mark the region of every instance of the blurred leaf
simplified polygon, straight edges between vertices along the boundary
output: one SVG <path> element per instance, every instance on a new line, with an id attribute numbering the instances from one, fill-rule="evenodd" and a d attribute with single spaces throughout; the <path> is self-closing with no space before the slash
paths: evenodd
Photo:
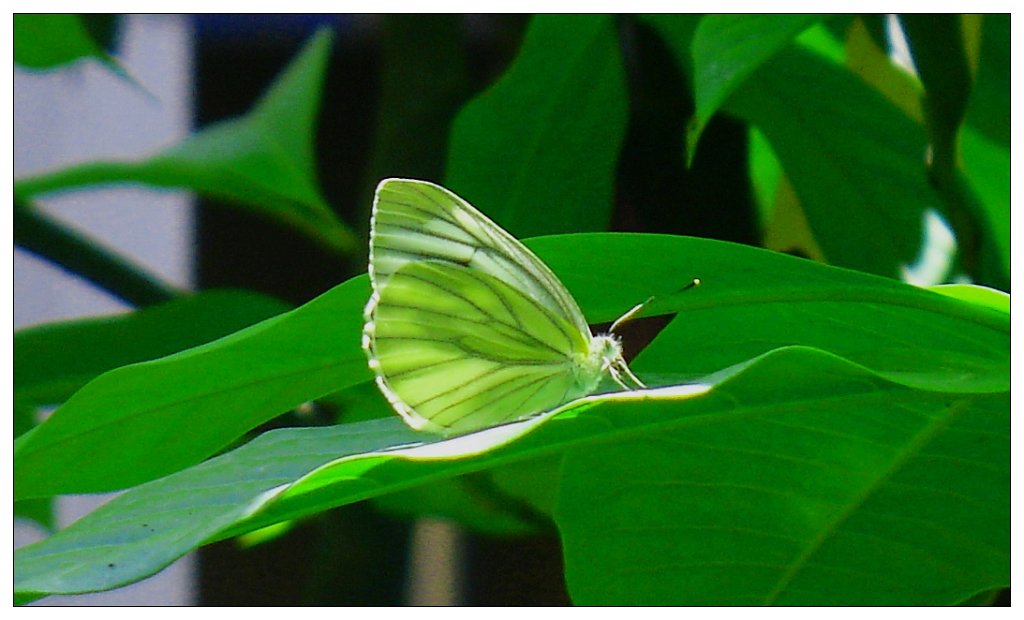
<path id="1" fill-rule="evenodd" d="M 1011 177 L 1010 170 L 1011 158 L 1010 149 L 990 140 L 971 126 L 967 126 L 963 129 L 961 142 L 964 175 L 967 183 L 977 198 L 980 209 L 980 215 L 988 235 L 995 247 L 1000 265 L 1005 274 L 1010 274 L 1011 220 Z"/>
<path id="2" fill-rule="evenodd" d="M 124 15 L 118 14 L 88 13 L 79 16 L 83 25 L 93 39 L 102 50 L 112 51 L 117 47 L 120 28 Z"/>
<path id="3" fill-rule="evenodd" d="M 761 224 L 763 229 L 771 217 L 774 210 L 778 185 L 782 178 L 782 168 L 769 143 L 762 133 L 755 127 L 751 126 L 748 151 L 749 167 L 753 189 L 756 197 Z"/>
<path id="4" fill-rule="evenodd" d="M 518 461 L 512 464 L 491 469 L 489 473 L 495 484 L 510 496 L 525 502 L 537 513 L 549 517 L 553 514 L 557 498 L 557 491 L 561 475 L 562 459 L 560 455 Z"/>
<path id="5" fill-rule="evenodd" d="M 885 19 L 884 16 L 860 16 L 852 22 L 846 36 L 846 49 L 848 53 L 847 66 L 857 75 L 902 110 L 910 118 L 917 123 L 923 123 L 923 113 L 921 107 L 921 86 L 914 75 L 894 63 L 890 57 L 888 50 L 882 47 L 869 28 L 881 27 L 876 23 L 865 23 Z"/>
<path id="6" fill-rule="evenodd" d="M 56 524 L 56 520 L 54 512 L 54 502 L 52 498 L 47 498 L 43 499 L 33 499 L 18 501 L 14 502 L 14 516 L 18 518 L 30 520 L 45 530 L 53 530 Z"/>
<path id="7" fill-rule="evenodd" d="M 369 371 L 358 343 L 362 326 L 362 307 L 369 294 L 366 278 L 357 277 L 301 307 L 212 342 L 156 360 L 117 368 L 101 375 L 73 395 L 44 422 L 15 443 L 15 494 L 17 499 L 67 493 L 101 492 L 122 488 L 156 478 L 199 462 L 261 423 L 300 404 L 369 378 Z"/>
<path id="8" fill-rule="evenodd" d="M 1010 149 L 1010 77 L 1011 73 L 1010 48 L 1010 16 L 1006 14 L 987 14 L 981 17 L 982 26 L 979 55 L 967 113 L 967 121 L 969 125 L 1002 147 Z"/>
<path id="9" fill-rule="evenodd" d="M 963 173 L 976 201 L 982 233 L 982 272 L 979 279 L 1008 289 L 1010 268 L 1010 115 L 1010 92 L 1009 15 L 993 15 L 975 16 L 974 21 L 980 21 L 981 26 L 973 87 L 967 113 L 967 123 L 961 133 L 961 155 Z M 988 275 L 995 271 L 1002 272 L 994 276 Z"/>
<path id="10" fill-rule="evenodd" d="M 153 359 L 205 343 L 287 310 L 288 306 L 280 301 L 249 291 L 205 291 L 163 304 L 120 315 L 47 324 L 16 331 L 14 338 L 14 393 L 16 402 L 36 406 L 60 403 L 82 386 L 104 372 L 129 364 Z"/>
<path id="11" fill-rule="evenodd" d="M 609 224 L 614 191 L 613 183 L 618 154 L 624 137 L 628 113 L 625 77 L 611 15 L 539 15 L 532 20 L 519 55 L 499 81 L 464 107 L 456 119 L 451 137 L 446 185 L 517 236 L 605 229 Z"/>
<path id="12" fill-rule="evenodd" d="M 928 209 L 940 210 L 941 202 L 927 180 L 924 163 L 925 141 L 924 130 L 905 116 L 901 111 L 846 70 L 801 50 L 789 49 L 770 59 L 734 93 L 725 108 L 758 127 L 767 137 L 796 192 L 816 240 L 830 263 L 888 276 L 899 276 L 901 266 L 914 260 L 918 253 L 922 215 Z"/>
<path id="13" fill-rule="evenodd" d="M 364 221 L 369 221 L 373 189 L 382 178 L 400 177 L 440 181 L 443 177 L 444 154 L 447 150 L 451 126 L 459 107 L 468 95 L 468 80 L 465 54 L 463 16 L 452 14 L 421 15 L 409 14 L 382 15 L 382 74 L 373 151 L 368 168 Z"/>
<path id="14" fill-rule="evenodd" d="M 45 530 L 52 530 L 56 523 L 52 498 L 20 500 L 14 502 L 14 517 L 32 521 Z M 38 410 L 35 405 L 15 396 L 13 406 L 13 430 L 14 438 L 18 437 L 32 429 L 37 423 Z"/>
<path id="15" fill-rule="evenodd" d="M 836 33 L 845 31 L 841 23 L 850 21 L 854 18 L 849 15 L 828 15 L 801 32 L 794 38 L 797 44 L 836 64 L 843 64 L 846 60 L 847 52 L 842 39 L 837 37 Z"/>
<path id="16" fill-rule="evenodd" d="M 334 249 L 347 252 L 355 248 L 355 237 L 349 228 L 335 216 L 322 197 L 315 177 L 314 132 L 331 40 L 331 31 L 324 29 L 316 34 L 292 63 L 246 116 L 213 124 L 163 152 L 139 162 L 92 162 L 38 176 L 17 180 L 15 190 L 20 199 L 28 200 L 44 194 L 99 184 L 138 183 L 160 187 L 184 188 L 226 199 L 263 213 L 302 232 Z"/>
<path id="17" fill-rule="evenodd" d="M 688 130 L 687 141 L 688 160 L 692 160 L 698 140 L 706 124 L 736 88 L 741 84 L 760 66 L 781 49 L 789 45 L 793 38 L 822 17 L 815 15 L 788 14 L 758 15 L 725 14 L 705 16 L 699 23 L 692 40 L 692 55 L 694 71 L 694 94 L 696 102 L 696 114 Z"/>
<path id="18" fill-rule="evenodd" d="M 746 467 L 752 460 L 782 459 L 769 490 L 781 503 L 769 504 L 762 494 L 749 495 L 777 517 L 805 505 L 810 511 L 794 522 L 798 552 L 784 557 L 775 585 L 817 578 L 808 597 L 844 596 L 830 569 L 812 562 L 814 535 L 830 532 L 837 514 L 874 519 L 859 498 L 867 491 L 889 491 L 899 475 L 911 485 L 921 463 L 958 484 L 972 483 L 971 498 L 990 493 L 986 510 L 960 498 L 909 493 L 900 498 L 906 521 L 894 521 L 882 543 L 866 537 L 829 566 L 855 568 L 864 553 L 877 574 L 936 581 L 930 591 L 938 601 L 955 597 L 968 582 L 983 590 L 1001 586 L 1008 574 L 1009 318 L 1006 314 L 889 280 L 733 244 L 673 236 L 591 234 L 536 239 L 529 244 L 560 275 L 593 321 L 611 319 L 642 293 L 673 291 L 682 264 L 700 273 L 705 285 L 665 303 L 681 314 L 635 362 L 641 375 L 656 384 L 698 382 L 647 394 L 623 393 L 576 402 L 556 414 L 448 440 L 412 431 L 396 417 L 340 426 L 274 430 L 231 452 L 131 490 L 51 538 L 16 551 L 16 591 L 24 595 L 113 588 L 149 575 L 201 544 L 356 501 L 471 472 L 562 455 L 605 454 L 621 442 L 696 441 L 696 446 L 670 450 L 682 468 L 699 460 L 704 470 L 771 476 L 763 467 Z M 574 459 L 557 507 L 567 544 L 571 587 L 582 589 L 577 602 L 587 602 L 591 586 L 581 584 L 576 514 L 591 511 L 596 519 L 615 515 L 621 497 L 575 504 L 578 475 L 612 484 L 595 498 L 620 485 L 623 475 L 605 471 L 645 463 L 646 453 L 636 452 L 583 471 Z M 310 317 L 305 337 L 297 328 L 288 334 L 296 352 L 328 339 L 342 356 L 360 356 L 356 325 L 350 339 L 325 336 L 323 327 L 347 316 L 358 322 L 359 306 L 327 308 L 329 295 L 291 313 Z M 656 487 L 637 496 L 659 497 L 658 514 L 678 514 L 692 494 L 664 495 Z M 962 558 L 960 541 L 978 539 L 981 544 L 953 576 L 932 574 L 933 567 Z M 738 558 L 773 552 L 770 545 L 753 546 L 740 532 L 723 551 Z M 663 545 L 655 556 L 644 556 L 660 582 L 677 578 L 660 572 L 677 547 Z M 720 448 L 722 439 L 735 436 L 738 447 L 778 437 L 759 454 L 739 454 Z M 722 521 L 758 523 L 738 499 L 734 507 L 720 502 Z M 724 600 L 748 572 L 726 574 L 709 596 Z M 824 455 L 823 467 L 809 467 L 783 457 L 804 450 Z M 938 554 L 917 573 L 903 575 L 918 549 Z M 622 531 L 610 530 L 593 542 L 595 554 L 621 542 Z M 361 277 L 336 289 L 361 301 L 367 290 Z M 725 544 L 719 536 L 700 531 L 685 544 Z M 234 364 L 263 364 L 255 345 Z M 603 575 L 614 574 L 619 565 L 603 559 Z M 958 533 L 956 537 L 935 536 L 934 527 Z M 280 350 L 267 346 L 261 354 L 279 358 Z M 960 523 L 965 510 L 973 514 L 969 527 Z M 649 514 L 635 513 L 636 523 L 649 523 Z M 962 432 L 968 422 L 976 424 L 977 434 Z M 833 504 L 817 504 L 818 490 Z M 710 577 L 686 571 L 703 584 Z M 908 554 L 891 554 L 894 544 Z M 234 341 L 251 340 L 244 331 Z"/>
<path id="19" fill-rule="evenodd" d="M 471 475 L 443 479 L 375 498 L 374 505 L 387 514 L 405 517 L 429 517 L 453 521 L 473 531 L 494 535 L 512 535 L 536 532 L 536 526 L 528 519 L 516 514 L 514 502 L 483 485 L 487 478 Z"/>
<path id="20" fill-rule="evenodd" d="M 996 605 L 999 597 L 1003 590 L 1001 589 L 996 589 L 978 593 L 968 598 L 957 603 L 959 606 L 991 606 Z"/>
<path id="21" fill-rule="evenodd" d="M 35 14 L 15 13 L 14 17 L 14 55 L 15 63 L 25 68 L 45 70 L 54 69 L 79 60 L 91 58 L 107 66 L 118 73 L 123 73 L 116 61 L 104 51 L 102 45 L 96 40 L 83 20 L 83 16 L 72 14 Z"/>
<path id="22" fill-rule="evenodd" d="M 825 262 L 823 253 L 811 230 L 801 205 L 788 178 L 783 175 L 776 185 L 772 217 L 765 227 L 763 246 L 766 248 L 818 261 Z"/>
<path id="23" fill-rule="evenodd" d="M 650 24 L 660 35 L 672 50 L 681 71 L 689 78 L 692 90 L 695 73 L 694 61 L 692 53 L 694 37 L 699 26 L 707 16 L 698 14 L 646 14 L 641 16 L 642 20 Z"/>
<path id="24" fill-rule="evenodd" d="M 293 521 L 283 521 L 247 533 L 240 536 L 235 539 L 238 545 L 243 548 L 249 548 L 273 541 L 290 532 L 294 527 L 296 523 Z"/>

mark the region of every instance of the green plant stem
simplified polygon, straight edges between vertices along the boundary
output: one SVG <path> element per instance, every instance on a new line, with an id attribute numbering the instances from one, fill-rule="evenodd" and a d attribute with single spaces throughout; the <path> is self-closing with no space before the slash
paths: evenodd
<path id="1" fill-rule="evenodd" d="M 963 268 L 974 281 L 983 282 L 980 265 L 981 227 L 978 220 L 978 209 L 971 201 L 970 192 L 958 175 L 959 134 L 966 114 L 973 81 L 967 59 L 962 28 L 962 17 L 958 15 L 917 15 L 900 15 L 900 20 L 907 35 L 917 69 L 925 89 L 923 107 L 931 151 L 931 160 L 928 167 L 929 181 L 940 195 L 946 216 L 956 235 Z"/>
<path id="2" fill-rule="evenodd" d="M 147 306 L 172 300 L 183 293 L 128 261 L 67 228 L 25 201 L 16 200 L 14 211 L 14 240 L 16 245 L 34 253 L 89 281 L 133 306 Z"/>

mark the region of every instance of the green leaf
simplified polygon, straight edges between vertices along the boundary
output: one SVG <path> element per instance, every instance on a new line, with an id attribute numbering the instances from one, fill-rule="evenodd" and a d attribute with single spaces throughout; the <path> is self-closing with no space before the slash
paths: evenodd
<path id="1" fill-rule="evenodd" d="M 967 112 L 967 124 L 991 140 L 1008 150 L 1010 146 L 1010 77 L 1011 73 L 1010 50 L 1010 16 L 1006 14 L 987 14 L 981 17 L 982 25 L 979 55 Z"/>
<path id="2" fill-rule="evenodd" d="M 853 20 L 846 35 L 847 66 L 851 71 L 900 108 L 909 117 L 918 123 L 923 122 L 923 113 L 921 107 L 921 85 L 916 76 L 893 62 L 889 55 L 884 33 L 884 15 L 863 15 Z"/>
<path id="3" fill-rule="evenodd" d="M 586 605 L 951 605 L 978 591 L 1009 583 L 1009 395 L 926 394 L 883 382 L 845 363 L 821 355 L 816 361 L 795 357 L 749 372 L 718 388 L 722 402 L 719 411 L 682 416 L 656 433 L 604 445 L 575 448 L 566 455 L 556 517 L 563 537 L 567 581 L 574 603 Z"/>
<path id="4" fill-rule="evenodd" d="M 142 485 L 107 503 L 72 526 L 38 543 L 20 548 L 20 592 L 43 594 L 111 589 L 154 573 L 193 547 L 255 511 L 281 491 L 278 486 L 292 482 L 322 463 L 346 454 L 337 449 L 364 451 L 378 446 L 381 434 L 375 426 L 404 426 L 388 436 L 390 440 L 412 440 L 414 433 L 395 419 L 334 427 L 294 429 L 267 432 L 243 447 L 185 471 Z M 123 519 L 120 526 L 113 527 L 107 519 Z"/>
<path id="5" fill-rule="evenodd" d="M 854 18 L 848 14 L 839 16 L 829 16 L 823 21 L 818 21 L 799 33 L 795 39 L 797 44 L 836 64 L 843 64 L 846 60 L 847 52 L 843 43 L 836 35 L 845 31 L 849 24 Z"/>
<path id="6" fill-rule="evenodd" d="M 382 16 L 381 39 L 381 80 L 373 151 L 368 164 L 364 221 L 369 221 L 373 189 L 381 179 L 391 177 L 422 179 L 440 179 L 443 175 L 443 154 L 447 148 L 452 123 L 459 108 L 469 94 L 464 37 L 464 16 L 453 14 L 392 14 Z"/>
<path id="7" fill-rule="evenodd" d="M 697 29 L 705 18 L 702 14 L 643 14 L 640 19 L 650 24 L 662 37 L 675 55 L 679 68 L 688 78 L 692 90 L 695 71 L 692 53 L 693 42 Z"/>
<path id="8" fill-rule="evenodd" d="M 997 589 L 978 593 L 968 598 L 957 603 L 960 606 L 995 606 L 999 597 L 1002 592 L 1002 589 Z"/>
<path id="9" fill-rule="evenodd" d="M 1011 220 L 1010 216 L 1011 202 L 1010 149 L 990 140 L 971 126 L 967 126 L 962 130 L 961 142 L 964 178 L 976 197 L 979 205 L 979 218 L 993 244 L 1000 266 L 1005 274 L 1010 274 Z"/>
<path id="10" fill-rule="evenodd" d="M 484 93 L 466 105 L 456 118 L 451 138 L 446 184 L 516 236 L 605 229 L 609 224 L 614 191 L 613 182 L 619 149 L 623 142 L 627 119 L 625 77 L 611 15 L 540 15 L 533 18 L 520 53 L 504 76 Z"/>
<path id="11" fill-rule="evenodd" d="M 251 291 L 203 291 L 163 304 L 120 315 L 47 324 L 16 331 L 14 338 L 14 393 L 16 402 L 36 406 L 60 403 L 82 386 L 102 373 L 124 365 L 150 360 L 205 343 L 287 310 L 288 305 Z"/>
<path id="12" fill-rule="evenodd" d="M 1010 314 L 1010 295 L 996 289 L 966 284 L 949 284 L 927 287 L 932 291 L 971 303 L 977 304 L 1008 315 Z"/>
<path id="13" fill-rule="evenodd" d="M 515 498 L 531 509 L 535 515 L 542 515 L 549 520 L 554 511 L 561 472 L 562 460 L 560 454 L 533 459 L 518 461 L 508 465 L 491 469 L 489 473 L 494 482 L 507 496 Z"/>
<path id="14" fill-rule="evenodd" d="M 787 46 L 801 32 L 821 18 L 820 16 L 795 14 L 755 15 L 728 14 L 724 15 L 708 15 L 701 20 L 692 39 L 693 83 L 696 111 L 687 132 L 687 157 L 691 161 L 701 134 L 706 124 L 734 90 L 741 84 L 760 66 L 781 49 Z M 660 17 L 652 17 L 656 24 Z"/>
<path id="15" fill-rule="evenodd" d="M 53 69 L 84 59 L 93 59 L 107 66 L 118 73 L 123 73 L 116 61 L 106 53 L 90 32 L 80 15 L 70 14 L 14 14 L 14 55 L 15 63 L 26 68 L 44 70 Z"/>
<path id="16" fill-rule="evenodd" d="M 35 414 L 41 406 L 59 403 L 87 382 L 104 372 L 123 365 L 155 358 L 209 341 L 286 310 L 287 306 L 280 301 L 248 291 L 205 291 L 164 304 L 117 316 L 52 323 L 16 331 L 14 338 L 14 361 L 15 437 L 19 437 L 36 425 Z M 49 530 L 55 526 L 51 499 L 30 499 L 15 502 L 15 516 L 35 521 Z"/>
<path id="17" fill-rule="evenodd" d="M 336 250 L 348 252 L 355 248 L 355 237 L 349 228 L 334 215 L 318 189 L 314 153 L 314 132 L 331 40 L 331 31 L 324 29 L 315 35 L 298 56 L 247 115 L 211 125 L 176 145 L 150 158 L 137 162 L 92 162 L 15 182 L 15 190 L 20 199 L 28 200 L 40 195 L 99 184 L 138 183 L 159 187 L 184 188 L 228 200 L 263 213 L 302 232 Z"/>
<path id="18" fill-rule="evenodd" d="M 307 401 L 368 379 L 369 372 L 358 344 L 362 325 L 361 310 L 369 293 L 366 279 L 357 277 L 301 307 L 205 345 L 156 360 L 117 368 L 98 377 L 73 395 L 43 423 L 17 441 L 15 448 L 15 498 L 43 497 L 56 494 L 109 491 L 137 484 L 197 463 L 261 423 Z"/>
<path id="19" fill-rule="evenodd" d="M 846 70 L 800 49 L 787 49 L 770 59 L 733 94 L 725 108 L 756 126 L 765 134 L 797 193 L 816 240 L 830 263 L 897 278 L 903 265 L 913 263 L 919 251 L 923 213 L 929 209 L 941 211 L 942 203 L 928 181 L 924 164 L 925 131 L 888 100 Z"/>
<path id="20" fill-rule="evenodd" d="M 760 218 L 761 227 L 766 228 L 773 215 L 779 184 L 782 177 L 782 170 L 777 157 L 772 151 L 771 146 L 762 133 L 755 128 L 751 128 L 749 142 L 749 150 L 748 157 L 751 180 L 758 207 L 758 214 Z"/>
<path id="21" fill-rule="evenodd" d="M 976 200 L 976 210 L 972 213 L 981 227 L 982 269 L 977 280 L 1008 288 L 1010 268 L 1010 35 L 1009 16 L 1004 14 L 964 16 L 965 29 L 973 33 L 978 42 L 973 83 L 968 106 L 966 123 L 961 132 L 961 160 L 964 177 Z"/>
<path id="22" fill-rule="evenodd" d="M 527 516 L 520 515 L 509 508 L 515 504 L 507 497 L 503 497 L 486 477 L 480 474 L 447 478 L 405 490 L 387 494 L 375 499 L 374 505 L 386 513 L 406 517 L 428 517 L 453 521 L 474 531 L 494 535 L 513 535 L 536 532 L 536 527 Z"/>
<path id="23" fill-rule="evenodd" d="M 17 518 L 26 519 L 35 522 L 38 526 L 47 530 L 53 530 L 56 524 L 56 518 L 54 513 L 53 498 L 46 498 L 44 499 L 33 499 L 14 502 L 14 516 Z"/>
<path id="24" fill-rule="evenodd" d="M 24 596 L 115 588 L 151 574 L 199 545 L 337 506 L 473 472 L 524 462 L 542 463 L 567 454 L 574 474 L 562 475 L 560 484 L 583 485 L 573 459 L 591 450 L 598 453 L 625 442 L 663 438 L 696 443 L 705 470 L 732 471 L 735 454 L 718 449 L 723 439 L 706 429 L 720 428 L 726 440 L 756 441 L 769 420 L 790 421 L 777 445 L 764 450 L 805 449 L 825 453 L 834 469 L 853 462 L 856 476 L 823 477 L 823 469 L 781 459 L 774 489 L 783 498 L 821 489 L 852 515 L 866 515 L 851 496 L 892 482 L 877 477 L 901 453 L 907 466 L 893 470 L 904 478 L 919 474 L 919 460 L 944 476 L 963 465 L 955 480 L 972 483 L 975 494 L 992 494 L 990 511 L 952 498 L 916 494 L 900 497 L 909 519 L 947 528 L 962 537 L 945 540 L 926 529 L 893 527 L 889 544 L 905 550 L 927 549 L 941 563 L 959 558 L 961 541 L 988 536 L 973 555 L 985 564 L 965 565 L 952 581 L 942 574 L 930 592 L 943 601 L 970 581 L 978 590 L 1000 587 L 1008 573 L 1009 319 L 1005 313 L 889 280 L 743 246 L 707 240 L 654 235 L 592 234 L 537 239 L 528 243 L 566 283 L 592 321 L 608 320 L 649 294 L 663 294 L 662 310 L 682 313 L 635 362 L 641 376 L 659 384 L 691 383 L 653 393 L 625 393 L 585 399 L 544 417 L 445 441 L 408 429 L 396 416 L 340 426 L 272 431 L 229 453 L 130 490 L 51 538 L 16 551 L 16 591 Z M 308 333 L 289 331 L 294 352 L 329 339 L 342 355 L 362 356 L 357 343 L 359 305 L 329 308 L 325 298 L 312 302 L 321 308 L 318 326 L 307 304 L 292 314 L 309 313 Z M 614 500 L 572 505 L 568 489 L 559 491 L 557 511 L 570 554 L 570 586 L 580 595 L 578 539 L 565 530 L 580 511 L 590 510 L 607 519 Z M 817 564 L 792 562 L 791 584 L 811 577 L 818 596 L 832 596 L 832 573 Z M 903 553 L 868 557 L 875 571 L 913 579 L 930 577 L 933 564 L 908 577 Z M 699 273 L 704 285 L 672 298 L 681 274 Z M 834 514 L 823 507 L 792 527 L 812 528 Z M 351 338 L 336 338 L 324 328 L 347 318 Z M 527 484 L 520 495 L 541 509 L 547 501 Z M 344 284 L 360 301 L 368 292 L 364 280 Z M 677 514 L 681 507 L 662 493 L 661 513 Z M 235 363 L 261 364 L 256 346 Z M 960 432 L 969 421 L 988 430 L 978 434 Z M 726 581 L 711 595 L 726 599 L 732 582 Z M 606 461 L 600 470 L 617 467 L 633 468 L 630 462 Z M 845 551 L 847 565 L 857 564 L 859 548 Z M 960 523 L 964 510 L 975 516 L 968 527 Z M 821 428 L 846 429 L 847 433 L 813 433 Z M 762 467 L 746 467 L 754 475 L 770 476 Z M 613 545 L 621 532 L 601 533 Z M 615 563 L 602 563 L 606 575 L 617 570 Z M 645 454 L 633 453 L 627 458 L 643 463 Z M 607 482 L 619 484 L 620 476 L 609 472 Z M 781 588 L 778 602 L 795 590 Z M 708 537 L 699 531 L 691 546 Z M 921 548 L 924 533 L 934 544 Z"/>

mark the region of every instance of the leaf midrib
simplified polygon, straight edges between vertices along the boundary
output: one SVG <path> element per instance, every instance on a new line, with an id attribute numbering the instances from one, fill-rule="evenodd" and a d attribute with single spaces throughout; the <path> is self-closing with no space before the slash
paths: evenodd
<path id="1" fill-rule="evenodd" d="M 817 535 L 791 564 L 789 568 L 780 578 L 777 584 L 764 598 L 763 605 L 774 605 L 780 596 L 784 594 L 787 588 L 843 524 L 847 521 L 905 465 L 913 457 L 940 432 L 947 429 L 955 418 L 967 407 L 969 400 L 963 399 L 948 408 L 947 415 L 936 416 L 908 443 L 887 468 L 870 483 L 863 488 L 860 493 L 821 528 Z"/>

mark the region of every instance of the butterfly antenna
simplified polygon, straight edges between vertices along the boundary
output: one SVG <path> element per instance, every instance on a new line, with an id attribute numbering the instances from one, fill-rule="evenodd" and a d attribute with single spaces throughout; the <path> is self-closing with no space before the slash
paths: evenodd
<path id="1" fill-rule="evenodd" d="M 644 301 L 634 306 L 612 323 L 609 329 L 609 333 L 614 333 L 617 327 L 636 316 L 643 308 L 651 303 L 655 298 L 655 296 L 651 296 Z M 691 282 L 677 291 L 677 293 L 680 293 L 700 285 L 701 283 L 700 278 L 694 278 Z"/>
<path id="2" fill-rule="evenodd" d="M 677 293 L 680 293 L 700 285 L 701 284 L 701 280 L 695 277 L 692 281 L 685 286 L 680 289 Z"/>
<path id="3" fill-rule="evenodd" d="M 643 302 L 636 305 L 629 310 L 613 322 L 609 329 L 609 333 L 613 333 L 618 326 L 634 317 L 638 313 L 656 297 L 652 296 Z"/>

